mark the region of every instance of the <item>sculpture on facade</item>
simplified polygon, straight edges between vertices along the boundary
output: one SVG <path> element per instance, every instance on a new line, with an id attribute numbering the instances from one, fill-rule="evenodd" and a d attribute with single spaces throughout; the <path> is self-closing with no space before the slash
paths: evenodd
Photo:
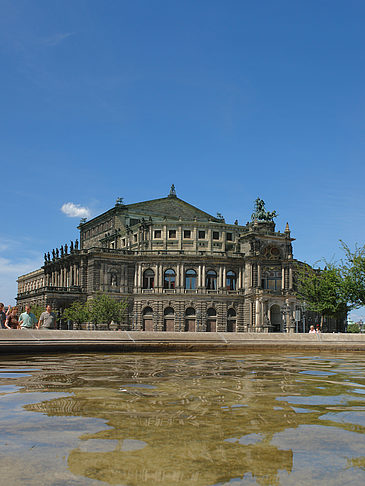
<path id="1" fill-rule="evenodd" d="M 72 240 L 70 242 L 70 253 L 73 253 L 74 248 L 74 244 Z"/>
<path id="2" fill-rule="evenodd" d="M 64 252 L 66 256 L 68 253 L 68 247 L 67 242 L 64 246 Z"/>
<path id="3" fill-rule="evenodd" d="M 79 243 L 77 239 L 76 238 L 75 245 L 75 250 L 78 250 L 78 247 Z"/>
<path id="4" fill-rule="evenodd" d="M 275 211 L 270 212 L 265 210 L 265 202 L 261 199 L 258 197 L 255 201 L 255 206 L 254 211 L 251 216 L 251 221 L 254 222 L 255 220 L 259 222 L 272 222 L 274 218 L 278 216 L 277 212 Z"/>
<path id="5" fill-rule="evenodd" d="M 64 255 L 64 249 L 63 245 L 61 245 L 60 250 L 61 259 Z"/>
<path id="6" fill-rule="evenodd" d="M 52 251 L 52 260 L 54 261 L 56 257 L 56 254 L 54 248 Z"/>
<path id="7" fill-rule="evenodd" d="M 172 184 L 170 190 L 169 196 L 176 196 L 176 191 L 175 186 L 176 185 Z"/>
<path id="8" fill-rule="evenodd" d="M 60 249 L 56 248 L 56 257 L 58 260 L 59 256 L 59 250 Z"/>

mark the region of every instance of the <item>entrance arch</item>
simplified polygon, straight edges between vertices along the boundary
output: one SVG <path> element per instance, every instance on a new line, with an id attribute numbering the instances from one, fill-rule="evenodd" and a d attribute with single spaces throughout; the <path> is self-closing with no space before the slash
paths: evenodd
<path id="1" fill-rule="evenodd" d="M 174 331 L 175 323 L 175 313 L 173 308 L 171 307 L 167 307 L 164 311 L 164 326 L 163 330 L 165 331 L 172 332 Z"/>
<path id="2" fill-rule="evenodd" d="M 272 332 L 280 332 L 281 330 L 281 326 L 282 322 L 280 306 L 276 304 L 275 304 L 271 306 L 270 311 L 270 321 L 272 328 Z"/>
<path id="3" fill-rule="evenodd" d="M 150 332 L 154 330 L 153 327 L 153 309 L 150 307 L 146 307 L 143 311 L 143 328 L 142 326 L 143 331 L 150 331 Z"/>

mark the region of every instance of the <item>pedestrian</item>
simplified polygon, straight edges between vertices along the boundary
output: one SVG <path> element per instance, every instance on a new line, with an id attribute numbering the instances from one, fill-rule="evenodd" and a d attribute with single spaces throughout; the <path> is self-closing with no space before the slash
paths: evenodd
<path id="1" fill-rule="evenodd" d="M 309 333 L 316 333 L 314 326 L 315 325 L 311 325 L 309 331 Z"/>
<path id="2" fill-rule="evenodd" d="M 19 324 L 21 329 L 30 329 L 34 328 L 37 324 L 37 320 L 36 316 L 32 313 L 30 312 L 31 308 L 31 306 L 29 305 L 25 305 L 25 312 L 22 313 L 19 318 Z"/>
<path id="3" fill-rule="evenodd" d="M 6 315 L 4 311 L 4 304 L 2 303 L 0 303 L 0 327 L 1 329 L 5 329 L 5 325 Z"/>
<path id="4" fill-rule="evenodd" d="M 46 307 L 46 311 L 42 313 L 39 319 L 37 328 L 40 329 L 40 328 L 45 329 L 56 329 L 56 316 L 52 311 L 52 307 L 49 303 Z"/>
<path id="5" fill-rule="evenodd" d="M 5 327 L 8 329 L 18 329 L 19 327 L 18 316 L 17 312 L 18 312 L 16 307 L 13 307 L 10 313 L 7 317 L 5 323 Z"/>

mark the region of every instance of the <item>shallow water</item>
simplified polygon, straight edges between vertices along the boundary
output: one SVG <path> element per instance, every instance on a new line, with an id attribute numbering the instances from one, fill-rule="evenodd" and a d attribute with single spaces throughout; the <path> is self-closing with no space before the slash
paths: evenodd
<path id="1" fill-rule="evenodd" d="M 155 485 L 215 486 L 220 485 L 357 485 L 365 483 L 365 357 L 359 354 L 323 355 L 223 354 L 199 353 L 193 354 L 144 354 L 108 355 L 96 354 L 45 356 L 24 358 L 4 357 L 0 359 L 0 472 L 3 485 L 122 485 L 126 486 Z"/>

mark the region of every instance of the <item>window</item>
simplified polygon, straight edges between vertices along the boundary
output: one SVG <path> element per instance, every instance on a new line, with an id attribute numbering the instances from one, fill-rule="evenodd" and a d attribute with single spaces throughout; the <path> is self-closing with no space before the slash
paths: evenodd
<path id="1" fill-rule="evenodd" d="M 190 239 L 191 237 L 191 230 L 184 230 L 183 237 L 186 239 Z"/>
<path id="2" fill-rule="evenodd" d="M 215 271 L 211 270 L 209 270 L 206 275 L 206 288 L 209 290 L 217 290 L 217 274 Z"/>
<path id="3" fill-rule="evenodd" d="M 274 290 L 280 290 L 281 288 L 281 272 L 279 271 L 268 271 L 264 272 L 263 277 L 261 281 L 261 285 L 263 289 Z"/>
<path id="4" fill-rule="evenodd" d="M 227 231 L 226 236 L 227 241 L 232 241 L 233 239 L 233 234 L 229 232 L 228 233 Z"/>
<path id="5" fill-rule="evenodd" d="M 213 239 L 215 240 L 219 240 L 220 237 L 219 232 L 215 231 L 213 231 Z"/>
<path id="6" fill-rule="evenodd" d="M 199 230 L 198 233 L 198 238 L 201 239 L 205 239 L 205 231 L 201 230 Z"/>
<path id="7" fill-rule="evenodd" d="M 197 275 L 197 273 L 192 269 L 188 270 L 187 270 L 185 274 L 185 289 L 196 289 Z"/>
<path id="8" fill-rule="evenodd" d="M 162 234 L 162 231 L 160 230 L 155 230 L 154 233 L 154 238 L 156 239 L 160 239 Z"/>
<path id="9" fill-rule="evenodd" d="M 126 240 L 124 237 L 122 240 L 122 246 L 125 247 L 126 245 Z"/>
<path id="10" fill-rule="evenodd" d="M 174 289 L 175 287 L 175 274 L 174 270 L 170 269 L 168 270 L 166 270 L 164 274 L 164 289 Z"/>
<path id="11" fill-rule="evenodd" d="M 176 238 L 176 230 L 169 230 L 168 233 L 169 238 Z"/>
<path id="12" fill-rule="evenodd" d="M 232 271 L 228 271 L 226 275 L 226 286 L 227 290 L 236 290 L 236 274 Z"/>
<path id="13" fill-rule="evenodd" d="M 146 289 L 153 289 L 154 287 L 154 278 L 155 274 L 153 270 L 151 269 L 146 269 L 143 275 L 143 288 Z"/>
<path id="14" fill-rule="evenodd" d="M 137 242 L 137 234 L 132 235 L 134 236 L 134 242 Z"/>

